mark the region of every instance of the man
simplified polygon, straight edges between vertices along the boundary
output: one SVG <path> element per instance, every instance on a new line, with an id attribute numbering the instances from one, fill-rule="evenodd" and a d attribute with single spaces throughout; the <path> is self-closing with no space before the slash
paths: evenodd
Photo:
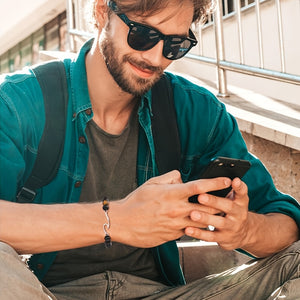
<path id="1" fill-rule="evenodd" d="M 138 298 L 161 299 L 263 299 L 281 296 L 291 297 L 299 296 L 299 243 L 294 243 L 299 239 L 300 207 L 294 199 L 276 190 L 270 176 L 259 161 L 248 152 L 234 120 L 226 111 L 223 105 L 205 90 L 179 77 L 169 74 L 174 92 L 174 99 L 182 150 L 181 169 L 158 177 L 151 127 L 151 88 L 171 61 L 184 55 L 195 43 L 195 38 L 190 30 L 191 23 L 203 17 L 204 5 L 198 1 L 187 0 L 153 1 L 113 1 L 95 0 L 94 13 L 99 32 L 95 40 L 86 43 L 75 60 L 65 60 L 69 90 L 69 99 L 65 146 L 62 161 L 56 178 L 38 193 L 34 204 L 15 204 L 17 192 L 29 174 L 34 162 L 44 123 L 42 95 L 35 77 L 30 69 L 25 73 L 8 76 L 1 84 L 1 128 L 0 225 L 1 254 L 0 289 L 4 299 L 134 299 Z M 216 242 L 225 249 L 241 249 L 257 257 L 270 257 L 224 275 L 199 280 L 185 286 L 178 260 L 175 240 L 184 234 L 203 240 Z M 206 180 L 191 181 L 214 156 L 228 156 L 251 160 L 252 167 L 243 179 L 218 178 Z M 231 185 L 235 195 L 232 200 L 213 196 L 206 192 L 222 189 Z M 32 272 L 18 259 L 18 254 L 34 254 L 29 262 Z M 188 198 L 199 193 L 199 204 L 189 203 Z M 204 230 L 209 225 L 215 226 L 215 231 Z"/>

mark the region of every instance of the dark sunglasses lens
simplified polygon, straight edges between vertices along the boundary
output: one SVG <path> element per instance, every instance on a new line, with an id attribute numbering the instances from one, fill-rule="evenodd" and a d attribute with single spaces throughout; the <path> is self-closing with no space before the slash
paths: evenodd
<path id="1" fill-rule="evenodd" d="M 160 33 L 153 28 L 132 22 L 129 26 L 130 27 L 127 40 L 130 47 L 136 50 L 141 51 L 145 51 L 150 49 L 154 47 L 163 37 Z M 165 36 L 163 50 L 163 54 L 167 59 L 174 60 L 178 59 L 184 56 L 194 46 L 190 40 L 185 38 L 173 36 Z"/>
<path id="2" fill-rule="evenodd" d="M 131 27 L 128 36 L 128 42 L 129 46 L 136 50 L 142 51 L 151 49 L 153 47 L 159 42 L 160 38 L 159 33 L 154 30 L 145 26 L 138 25 L 134 25 L 136 26 Z"/>
<path id="3" fill-rule="evenodd" d="M 171 60 L 175 60 L 180 58 L 182 57 L 191 49 L 192 45 L 191 41 L 187 40 L 189 39 L 182 40 L 182 38 L 174 38 L 173 36 L 173 38 L 165 40 L 163 51 L 163 55 L 167 58 Z"/>

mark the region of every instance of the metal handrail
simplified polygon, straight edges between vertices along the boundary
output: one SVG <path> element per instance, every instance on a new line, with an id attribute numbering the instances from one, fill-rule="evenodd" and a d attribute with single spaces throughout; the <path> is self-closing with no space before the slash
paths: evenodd
<path id="1" fill-rule="evenodd" d="M 281 71 L 272 70 L 264 68 L 263 51 L 263 44 L 261 23 L 260 2 L 259 0 L 255 0 L 255 9 L 257 26 L 257 30 L 259 50 L 259 67 L 252 66 L 244 64 L 244 51 L 241 18 L 241 13 L 242 9 L 240 5 L 240 0 L 235 0 L 235 13 L 231 13 L 231 15 L 236 15 L 237 21 L 240 58 L 240 63 L 228 61 L 225 59 L 224 46 L 224 40 L 222 16 L 223 9 L 222 6 L 222 0 L 217 0 L 217 3 L 214 14 L 214 21 L 216 45 L 216 58 L 207 57 L 202 55 L 202 51 L 199 55 L 193 54 L 187 54 L 186 58 L 189 58 L 216 66 L 217 70 L 218 94 L 219 96 L 224 97 L 228 96 L 227 89 L 226 71 L 231 71 L 278 81 L 298 85 L 300 85 L 300 75 L 292 74 L 286 72 L 285 63 L 285 55 L 283 39 L 282 19 L 280 3 L 280 0 L 275 0 L 277 15 L 279 38 L 280 55 Z"/>
<path id="2" fill-rule="evenodd" d="M 219 68 L 225 70 L 232 71 L 249 75 L 256 76 L 268 79 L 275 80 L 292 84 L 300 85 L 300 76 L 292 74 L 280 72 L 268 69 L 260 68 L 251 66 L 223 60 L 218 62 L 216 59 L 209 57 L 201 56 L 193 54 L 187 54 L 186 57 L 195 60 L 205 63 L 215 65 Z M 220 96 L 222 94 L 219 89 Z"/>
<path id="3" fill-rule="evenodd" d="M 218 1 L 216 1 L 216 5 L 215 9 L 214 18 L 215 38 L 216 44 L 216 62 L 217 68 L 218 90 L 218 96 L 224 97 L 228 96 L 227 85 L 226 73 L 224 68 L 220 66 L 220 61 L 224 61 L 225 57 L 224 44 L 223 23 L 223 11 L 222 0 Z"/>

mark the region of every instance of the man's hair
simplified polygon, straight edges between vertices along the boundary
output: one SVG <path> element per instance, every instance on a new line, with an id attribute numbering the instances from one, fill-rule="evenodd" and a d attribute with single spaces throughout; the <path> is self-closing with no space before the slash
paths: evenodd
<path id="1" fill-rule="evenodd" d="M 180 5 L 184 1 L 180 0 L 113 0 L 116 4 L 120 12 L 126 14 L 130 12 L 133 12 L 138 15 L 143 16 L 150 16 L 168 7 L 169 3 L 176 1 Z M 212 13 L 214 6 L 214 0 L 188 0 L 193 2 L 194 8 L 194 13 L 192 22 L 197 23 L 199 22 L 204 23 L 206 19 L 208 13 Z M 95 20 L 95 4 L 93 10 L 93 16 Z M 105 0 L 106 4 L 111 0 Z M 95 24 L 96 28 L 98 26 Z"/>

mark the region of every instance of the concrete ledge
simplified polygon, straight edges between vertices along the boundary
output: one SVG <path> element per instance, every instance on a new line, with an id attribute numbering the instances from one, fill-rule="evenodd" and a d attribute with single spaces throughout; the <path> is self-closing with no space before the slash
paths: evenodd
<path id="1" fill-rule="evenodd" d="M 186 241 L 180 241 L 182 242 L 177 242 L 180 258 L 181 265 L 187 282 L 188 283 L 200 278 L 202 278 L 208 275 L 219 273 L 231 268 L 243 264 L 251 259 L 247 256 L 242 254 L 236 251 L 227 251 L 222 249 L 215 243 L 209 243 L 201 241 L 194 241 L 190 242 Z"/>
<path id="2" fill-rule="evenodd" d="M 300 151 L 300 119 L 299 122 L 299 127 L 292 126 L 288 124 L 272 119 L 262 116 L 256 114 L 248 111 L 243 110 L 231 105 L 226 104 L 227 109 L 237 120 L 240 130 L 244 132 L 252 134 L 255 136 L 263 138 L 277 143 L 290 148 Z"/>

